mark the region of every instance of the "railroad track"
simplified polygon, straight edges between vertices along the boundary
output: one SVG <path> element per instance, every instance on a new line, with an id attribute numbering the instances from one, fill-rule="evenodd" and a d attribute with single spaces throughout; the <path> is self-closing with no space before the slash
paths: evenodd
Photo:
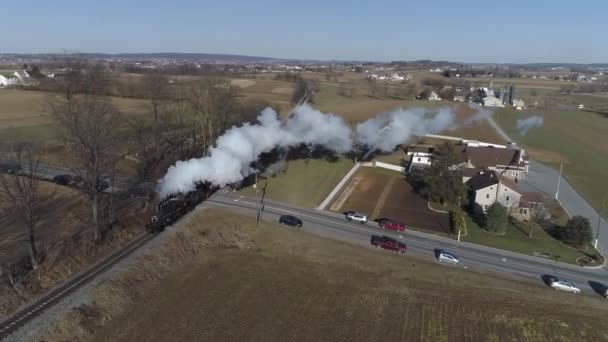
<path id="1" fill-rule="evenodd" d="M 126 257 L 142 245 L 153 238 L 154 234 L 144 233 L 125 247 L 81 273 L 70 280 L 52 290 L 43 297 L 19 311 L 9 318 L 0 323 L 0 340 L 4 339 L 24 325 L 55 304 L 84 285 L 95 277 L 108 269 Z"/>

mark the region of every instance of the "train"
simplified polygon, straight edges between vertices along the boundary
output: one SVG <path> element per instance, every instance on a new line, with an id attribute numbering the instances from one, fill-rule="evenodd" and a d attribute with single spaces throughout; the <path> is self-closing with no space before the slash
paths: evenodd
<path id="1" fill-rule="evenodd" d="M 148 232 L 153 233 L 163 232 L 164 228 L 174 223 L 179 219 L 192 210 L 199 204 L 215 193 L 219 188 L 219 187 L 208 182 L 197 183 L 195 189 L 186 193 L 175 194 L 161 200 L 156 207 L 155 213 L 151 215 L 149 222 L 145 227 Z"/>

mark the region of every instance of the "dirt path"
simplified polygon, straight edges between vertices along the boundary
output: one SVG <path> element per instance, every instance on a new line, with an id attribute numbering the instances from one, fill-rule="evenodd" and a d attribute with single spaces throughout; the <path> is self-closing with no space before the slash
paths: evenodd
<path id="1" fill-rule="evenodd" d="M 384 206 L 387 199 L 394 185 L 395 181 L 398 177 L 391 177 L 389 181 L 386 184 L 377 202 L 371 215 L 372 218 L 378 217 L 381 211 Z"/>
<path id="2" fill-rule="evenodd" d="M 330 208 L 331 211 L 334 211 L 339 212 L 342 208 L 344 204 L 345 203 L 356 188 L 358 184 L 362 181 L 362 177 L 354 177 L 349 183 L 346 188 L 332 204 Z"/>

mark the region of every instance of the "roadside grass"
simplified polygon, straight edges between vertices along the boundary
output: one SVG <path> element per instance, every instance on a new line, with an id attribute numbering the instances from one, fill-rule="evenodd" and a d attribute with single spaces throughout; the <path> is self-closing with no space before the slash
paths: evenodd
<path id="1" fill-rule="evenodd" d="M 351 160 L 340 158 L 337 162 L 332 162 L 320 159 L 316 159 L 296 160 L 288 161 L 286 169 L 283 173 L 267 179 L 258 181 L 258 193 L 252 186 L 239 190 L 243 195 L 252 196 L 261 196 L 264 185 L 266 182 L 266 198 L 287 203 L 311 208 L 318 206 L 333 189 L 346 173 L 354 166 Z"/>
<path id="2" fill-rule="evenodd" d="M 511 137 L 528 149 L 531 157 L 556 169 L 560 168 L 560 162 L 564 163 L 564 175 L 568 180 L 590 203 L 597 211 L 600 207 L 602 198 L 608 190 L 608 178 L 605 173 L 608 168 L 608 117 L 593 113 L 581 111 L 529 110 L 523 112 L 504 109 L 499 109 L 495 114 L 496 121 Z M 523 135 L 516 130 L 516 123 L 518 119 L 532 116 L 539 115 L 545 119 L 542 127 L 530 129 L 527 134 Z"/>
<path id="3" fill-rule="evenodd" d="M 562 244 L 557 240 L 548 234 L 545 230 L 538 226 L 533 228 L 533 238 L 528 237 L 528 228 L 525 224 L 521 223 L 510 222 L 505 235 L 496 235 L 485 231 L 467 215 L 466 220 L 468 234 L 460 239 L 463 241 L 514 252 L 535 256 L 535 254 L 541 253 L 549 255 L 548 259 L 555 260 L 557 257 L 559 262 L 576 264 L 576 258 L 587 256 L 587 254 L 594 255 L 598 253 L 589 245 L 589 250 L 584 253 L 574 248 L 568 247 Z"/>

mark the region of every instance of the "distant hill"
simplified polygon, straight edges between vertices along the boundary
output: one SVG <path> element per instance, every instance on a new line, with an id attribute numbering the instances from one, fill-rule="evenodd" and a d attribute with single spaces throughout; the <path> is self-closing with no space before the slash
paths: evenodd
<path id="1" fill-rule="evenodd" d="M 162 59 L 169 59 L 185 61 L 216 61 L 239 62 L 286 62 L 291 60 L 269 57 L 240 55 L 232 54 L 197 53 L 186 53 L 164 52 L 157 53 L 120 53 L 116 54 L 96 53 L 81 53 L 82 56 L 92 58 L 118 58 L 139 60 Z"/>

